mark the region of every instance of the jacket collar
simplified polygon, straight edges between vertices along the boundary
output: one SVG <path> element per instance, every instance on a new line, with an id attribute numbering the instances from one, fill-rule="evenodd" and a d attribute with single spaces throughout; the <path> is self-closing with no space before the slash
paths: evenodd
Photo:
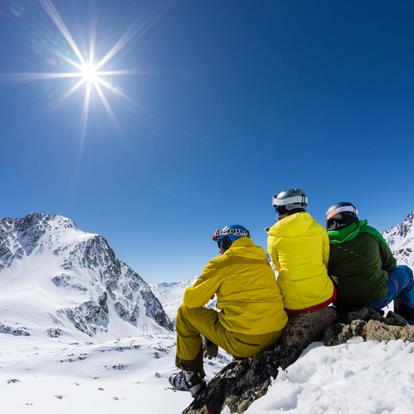
<path id="1" fill-rule="evenodd" d="M 336 244 L 340 244 L 348 242 L 356 238 L 361 232 L 367 224 L 367 220 L 360 220 L 358 221 L 338 230 L 329 230 L 328 235 L 331 243 Z"/>

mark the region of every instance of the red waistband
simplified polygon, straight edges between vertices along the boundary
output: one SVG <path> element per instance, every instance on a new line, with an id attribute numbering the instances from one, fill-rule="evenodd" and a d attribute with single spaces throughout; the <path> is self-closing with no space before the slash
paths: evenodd
<path id="1" fill-rule="evenodd" d="M 289 314 L 297 314 L 305 312 L 314 311 L 322 309 L 326 307 L 335 301 L 337 294 L 337 290 L 335 284 L 333 294 L 328 300 L 316 305 L 309 307 L 301 309 L 289 309 L 285 308 L 285 311 Z"/>

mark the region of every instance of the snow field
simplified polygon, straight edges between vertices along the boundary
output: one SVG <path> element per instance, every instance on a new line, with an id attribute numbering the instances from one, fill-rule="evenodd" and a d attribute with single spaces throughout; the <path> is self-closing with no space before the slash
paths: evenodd
<path id="1" fill-rule="evenodd" d="M 414 414 L 414 343 L 406 343 L 402 341 L 380 342 L 364 342 L 358 337 L 346 343 L 335 347 L 326 347 L 319 343 L 315 343 L 309 346 L 298 360 L 285 371 L 281 370 L 265 396 L 252 404 L 247 413 L 258 414 L 270 413 L 313 414 L 327 413 L 344 414 L 383 414 L 387 413 L 404 414 Z"/>
<path id="2" fill-rule="evenodd" d="M 0 335 L 0 380 L 1 412 L 12 414 L 28 413 L 45 414 L 51 413 L 70 414 L 95 413 L 104 414 L 128 412 L 155 414 L 164 413 L 180 413 L 191 401 L 190 393 L 174 392 L 169 386 L 168 377 L 174 370 L 175 336 L 145 336 L 99 343 L 65 342 L 60 339 L 42 341 L 29 337 L 10 337 L 10 335 Z M 210 378 L 229 361 L 223 361 L 213 366 L 206 364 Z"/>

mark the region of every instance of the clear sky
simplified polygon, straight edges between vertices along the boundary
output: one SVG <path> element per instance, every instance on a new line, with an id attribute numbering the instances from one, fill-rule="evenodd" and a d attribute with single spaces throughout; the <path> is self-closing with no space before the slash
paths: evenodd
<path id="1" fill-rule="evenodd" d="M 76 60 L 76 55 L 46 11 L 49 1 L 0 0 L 0 216 L 19 217 L 33 211 L 70 217 L 84 230 L 103 234 L 118 255 L 150 282 L 181 280 L 197 276 L 208 259 L 218 253 L 210 237 L 215 228 L 236 222 L 248 226 L 256 243 L 266 246 L 264 228 L 274 223 L 275 213 L 271 206 L 271 195 L 293 185 L 306 191 L 310 199 L 310 211 L 321 223 L 326 209 L 335 201 L 354 201 L 363 217 L 381 230 L 402 220 L 414 207 L 413 175 L 414 125 L 414 4 L 410 1 L 230 1 L 150 1 L 102 0 L 93 2 L 56 0 L 53 4 L 82 52 L 89 43 L 91 21 L 96 23 L 96 57 L 102 57 L 134 22 L 139 19 L 123 39 L 130 40 L 105 66 L 107 70 L 133 70 L 128 75 L 103 77 L 119 92 L 103 90 L 116 118 L 117 127 L 92 87 L 89 116 L 84 136 L 80 126 L 86 83 L 61 104 L 55 102 L 80 79 L 69 78 L 26 81 L 12 73 L 64 72 L 78 70 L 61 58 Z M 121 90 L 131 101 L 119 97 Z"/>

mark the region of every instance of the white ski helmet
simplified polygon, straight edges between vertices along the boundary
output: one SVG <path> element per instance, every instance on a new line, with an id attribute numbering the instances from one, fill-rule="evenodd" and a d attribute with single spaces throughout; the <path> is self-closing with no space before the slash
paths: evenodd
<path id="1" fill-rule="evenodd" d="M 280 212 L 280 210 L 284 210 L 291 211 L 297 209 L 305 209 L 308 204 L 308 199 L 304 192 L 297 188 L 291 188 L 293 189 L 288 189 L 281 192 L 273 196 L 272 202 L 272 206 Z"/>

